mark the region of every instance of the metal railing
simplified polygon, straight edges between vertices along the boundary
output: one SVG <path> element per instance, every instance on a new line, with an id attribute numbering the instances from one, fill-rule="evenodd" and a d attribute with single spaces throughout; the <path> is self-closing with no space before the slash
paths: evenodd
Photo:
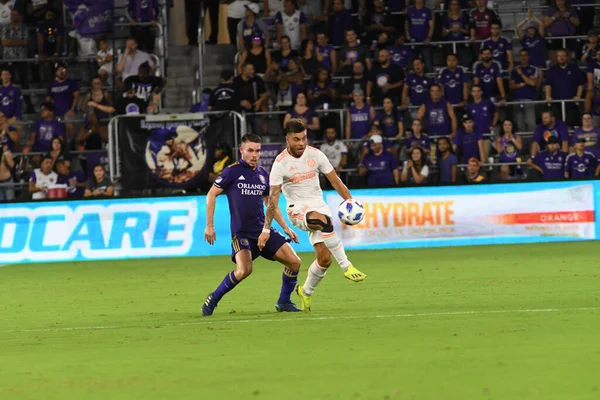
<path id="1" fill-rule="evenodd" d="M 204 89 L 204 65 L 203 65 L 205 50 L 205 28 L 204 24 L 205 14 L 204 6 L 201 6 L 199 26 L 198 27 L 198 54 L 199 60 L 197 76 L 198 83 L 198 87 L 196 88 L 197 98 L 201 97 L 202 90 Z M 211 29 L 215 29 L 213 26 Z"/>

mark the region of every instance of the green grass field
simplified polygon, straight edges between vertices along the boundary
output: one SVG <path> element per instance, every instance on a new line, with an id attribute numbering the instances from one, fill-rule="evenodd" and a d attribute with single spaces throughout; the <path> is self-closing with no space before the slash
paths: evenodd
<path id="1" fill-rule="evenodd" d="M 360 285 L 345 280 L 339 268 L 334 265 L 315 293 L 312 314 L 277 314 L 273 306 L 279 291 L 281 269 L 278 264 L 257 260 L 254 274 L 224 299 L 212 318 L 201 318 L 199 308 L 207 295 L 233 266 L 227 257 L 26 265 L 0 267 L 0 399 L 424 399 L 428 400 L 501 399 L 600 399 L 600 286 L 599 243 L 581 243 L 361 252 L 349 252 L 354 264 L 370 276 Z M 313 256 L 303 253 L 302 283 Z"/>

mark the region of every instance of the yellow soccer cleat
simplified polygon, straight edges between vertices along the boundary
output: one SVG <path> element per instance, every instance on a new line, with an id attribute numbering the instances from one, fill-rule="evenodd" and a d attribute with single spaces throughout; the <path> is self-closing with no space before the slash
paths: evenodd
<path id="1" fill-rule="evenodd" d="M 352 281 L 355 282 L 359 282 L 365 280 L 367 277 L 367 275 L 363 273 L 358 270 L 352 265 L 350 265 L 344 275 L 347 279 Z"/>
<path id="2" fill-rule="evenodd" d="M 305 295 L 300 284 L 296 288 L 296 292 L 299 297 L 300 301 L 300 307 L 302 311 L 307 313 L 311 311 L 311 296 L 309 296 Z"/>

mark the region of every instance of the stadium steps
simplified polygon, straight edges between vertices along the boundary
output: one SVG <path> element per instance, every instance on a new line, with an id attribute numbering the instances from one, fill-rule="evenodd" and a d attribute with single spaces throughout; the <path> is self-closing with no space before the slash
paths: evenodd
<path id="1" fill-rule="evenodd" d="M 219 85 L 220 81 L 220 75 L 223 70 L 233 70 L 233 66 L 235 61 L 231 46 L 227 45 L 206 45 L 205 52 L 203 59 L 205 86 L 213 89 Z"/>

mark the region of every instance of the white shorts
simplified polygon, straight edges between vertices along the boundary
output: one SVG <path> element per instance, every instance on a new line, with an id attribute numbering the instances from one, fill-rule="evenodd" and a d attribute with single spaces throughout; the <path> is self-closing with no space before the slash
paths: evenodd
<path id="1" fill-rule="evenodd" d="M 310 229 L 307 224 L 306 217 L 309 212 L 313 211 L 332 217 L 331 211 L 327 205 L 324 202 L 315 206 L 304 204 L 295 204 L 287 207 L 287 211 L 288 217 L 293 226 L 304 231 L 307 231 L 310 243 L 314 246 L 315 244 L 323 242 L 322 233 L 321 231 L 315 231 Z"/>

